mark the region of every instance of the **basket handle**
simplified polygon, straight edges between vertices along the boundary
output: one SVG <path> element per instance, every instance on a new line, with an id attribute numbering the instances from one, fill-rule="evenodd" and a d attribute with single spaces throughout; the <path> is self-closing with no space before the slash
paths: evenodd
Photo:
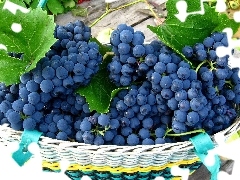
<path id="1" fill-rule="evenodd" d="M 210 137 L 207 133 L 201 133 L 190 139 L 194 147 L 196 155 L 199 157 L 202 162 L 210 172 L 211 174 L 211 180 L 217 180 L 217 176 L 219 172 L 220 168 L 220 163 L 221 163 L 220 159 L 218 155 L 214 155 L 213 159 L 215 163 L 213 165 L 209 165 L 209 164 L 206 160 L 208 153 L 209 150 L 214 149 L 214 145 Z"/>
<path id="2" fill-rule="evenodd" d="M 21 141 L 20 141 L 18 150 L 12 154 L 12 158 L 16 161 L 19 166 L 23 166 L 25 162 L 26 162 L 31 158 L 32 154 L 32 153 L 28 151 L 28 145 L 34 142 L 38 143 L 39 139 L 42 134 L 41 132 L 34 130 L 35 131 L 30 131 L 24 130 L 21 137 Z"/>

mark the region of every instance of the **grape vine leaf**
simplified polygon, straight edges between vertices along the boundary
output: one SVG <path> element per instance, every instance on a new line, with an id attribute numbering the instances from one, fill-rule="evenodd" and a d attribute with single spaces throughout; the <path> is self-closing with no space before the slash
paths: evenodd
<path id="1" fill-rule="evenodd" d="M 47 2 L 47 6 L 50 11 L 55 15 L 60 14 L 64 12 L 64 7 L 62 3 L 60 2 L 58 1 L 60 0 L 50 0 Z"/>
<path id="2" fill-rule="evenodd" d="M 112 51 L 111 50 L 110 48 L 106 46 L 101 44 L 96 38 L 92 38 L 91 41 L 97 42 L 99 45 L 99 50 L 100 52 L 103 56 L 103 61 L 100 65 L 100 69 L 98 73 L 93 77 L 89 85 L 88 85 L 84 87 L 80 87 L 76 92 L 85 97 L 91 111 L 95 110 L 99 113 L 107 113 L 109 109 L 110 103 L 113 97 L 115 97 L 118 92 L 123 89 L 127 89 L 129 87 L 118 87 L 111 82 L 108 76 L 109 76 L 109 71 L 108 73 L 107 67 L 108 63 L 112 60 L 113 55 L 108 53 Z"/>
<path id="3" fill-rule="evenodd" d="M 211 7 L 206 3 L 204 3 L 204 8 L 205 12 L 203 15 L 199 14 L 194 14 L 188 16 L 185 22 L 181 22 L 174 14 L 178 14 L 178 9 L 176 8 L 176 4 L 179 0 L 168 0 L 166 6 L 168 12 L 166 21 L 161 25 L 154 27 L 149 25 L 148 28 L 157 35 L 160 40 L 174 50 L 179 54 L 183 56 L 181 52 L 182 52 L 182 48 L 186 45 L 190 45 L 191 46 L 198 42 L 201 42 L 214 31 L 221 31 L 227 27 L 232 28 L 234 33 L 238 30 L 239 24 L 233 20 L 228 18 L 228 16 L 224 13 L 219 13 L 215 11 L 215 8 Z M 188 6 L 187 12 L 193 12 L 200 11 L 200 0 L 185 0 Z"/>
<path id="4" fill-rule="evenodd" d="M 33 1 L 31 0 L 24 0 L 24 1 L 27 5 L 31 5 L 29 4 Z"/>
<path id="5" fill-rule="evenodd" d="M 31 8 L 33 9 L 37 8 L 39 2 L 37 1 L 39 0 L 33 0 L 33 1 L 30 5 Z"/>
<path id="6" fill-rule="evenodd" d="M 0 82 L 3 82 L 7 85 L 18 83 L 20 75 L 31 70 L 36 67 L 36 63 L 41 59 L 50 48 L 52 44 L 56 41 L 53 34 L 55 28 L 54 17 L 46 14 L 48 13 L 39 8 L 34 9 L 27 13 L 24 13 L 20 11 L 16 11 L 16 16 L 7 9 L 3 9 L 4 2 L 0 6 L 0 15 L 1 19 L 0 28 L 0 43 L 6 47 L 5 49 L 0 49 Z M 8 52 L 23 53 L 23 59 L 21 60 L 8 56 Z M 19 33 L 12 31 L 11 27 L 13 23 L 17 23 L 21 25 L 22 29 Z"/>

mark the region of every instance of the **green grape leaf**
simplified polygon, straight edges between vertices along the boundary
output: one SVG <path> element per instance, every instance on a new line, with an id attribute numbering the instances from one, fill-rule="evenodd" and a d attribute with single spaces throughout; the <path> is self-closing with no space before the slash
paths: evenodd
<path id="1" fill-rule="evenodd" d="M 9 1 L 15 4 L 19 5 L 23 7 L 26 7 L 26 3 L 25 5 L 24 1 L 14 0 Z M 0 4 L 5 2 L 5 0 L 0 0 Z M 1 8 L 1 4 L 0 6 Z"/>
<path id="2" fill-rule="evenodd" d="M 39 4 L 39 0 L 33 0 L 33 1 L 30 5 L 31 8 L 33 9 L 37 8 L 38 4 Z"/>
<path id="3" fill-rule="evenodd" d="M 70 0 L 63 2 L 63 4 L 64 8 L 69 9 L 71 9 L 75 7 L 76 6 L 76 2 L 75 4 L 74 0 Z"/>
<path id="4" fill-rule="evenodd" d="M 204 3 L 204 9 L 205 13 L 203 15 L 197 14 L 189 15 L 184 22 L 181 22 L 175 15 L 179 13 L 176 7 L 177 0 L 168 0 L 166 6 L 168 14 L 166 21 L 161 25 L 156 27 L 148 26 L 149 29 L 156 34 L 161 41 L 181 55 L 183 56 L 181 52 L 183 47 L 186 45 L 190 45 L 191 46 L 198 42 L 201 42 L 214 31 L 221 31 L 226 28 L 229 27 L 233 29 L 233 32 L 236 32 L 239 26 L 239 23 L 237 23 L 233 20 L 228 18 L 226 14 L 216 12 L 214 8 L 210 7 L 207 3 Z M 187 4 L 187 12 L 193 12 L 200 11 L 200 4 L 199 0 L 185 0 Z"/>
<path id="5" fill-rule="evenodd" d="M 100 66 L 100 70 L 99 71 L 92 79 L 89 85 L 88 85 L 84 87 L 80 87 L 76 92 L 85 97 L 91 111 L 95 110 L 100 113 L 104 113 L 108 112 L 110 104 L 111 101 L 113 97 L 115 97 L 118 92 L 123 89 L 127 89 L 129 87 L 118 87 L 111 82 L 108 76 L 109 76 L 109 72 L 107 70 L 107 66 L 109 62 L 111 62 L 113 55 L 112 53 L 108 53 L 111 51 L 110 47 L 105 46 L 100 43 L 96 38 L 92 38 L 91 41 L 98 43 L 100 53 L 103 55 L 104 59 Z"/>
<path id="6" fill-rule="evenodd" d="M 29 4 L 33 1 L 31 0 L 24 0 L 24 1 L 27 5 L 31 5 Z"/>
<path id="7" fill-rule="evenodd" d="M 107 64 L 111 61 L 112 57 L 112 55 L 108 56 L 100 66 L 100 70 L 99 71 L 92 79 L 89 85 L 88 85 L 84 87 L 80 87 L 77 92 L 78 93 L 86 98 L 86 100 L 88 103 L 91 111 L 95 110 L 99 113 L 104 113 L 108 112 L 111 100 L 120 90 L 125 89 L 127 88 L 125 87 L 117 88 L 110 80 L 108 77 L 109 74 L 107 70 Z"/>
<path id="8" fill-rule="evenodd" d="M 98 38 L 97 40 L 94 36 L 94 38 L 91 38 L 90 41 L 92 42 L 96 42 L 99 46 L 99 51 L 102 56 L 106 55 L 107 54 L 112 51 L 110 46 L 100 44 L 102 43 L 98 41 Z"/>
<path id="9" fill-rule="evenodd" d="M 0 51 L 0 58 L 1 56 L 0 65 L 0 73 L 1 71 L 0 78 L 0 82 L 3 82 L 8 85 L 15 83 L 17 83 L 20 76 L 25 70 L 25 69 L 28 64 L 28 62 L 27 61 L 23 61 L 19 59 L 15 58 L 13 58 L 7 55 L 5 51 Z M 5 60 L 2 60 L 3 59 Z M 2 77 L 3 76 L 5 77 Z"/>
<path id="10" fill-rule="evenodd" d="M 0 74 L 0 82 L 4 82 L 8 85 L 20 82 L 19 81 L 19 76 L 24 73 L 29 71 L 36 67 L 36 63 L 42 58 L 56 40 L 53 35 L 55 25 L 53 16 L 48 16 L 46 12 L 39 8 L 31 10 L 27 13 L 23 13 L 22 11 L 18 10 L 15 15 L 7 9 L 3 9 L 4 4 L 0 4 L 0 15 L 1 19 L 0 30 L 0 43 L 3 48 L 0 49 L 0 60 L 1 72 L 5 72 Z M 23 53 L 23 59 L 21 60 L 8 56 L 8 52 Z M 14 32 L 11 28 L 14 22 L 16 26 L 21 25 L 22 28 L 20 32 Z"/>
<path id="11" fill-rule="evenodd" d="M 55 15 L 60 14 L 64 12 L 64 7 L 62 3 L 58 0 L 50 0 L 47 2 L 47 6 L 50 12 Z"/>
<path id="12" fill-rule="evenodd" d="M 88 11 L 88 9 L 80 6 L 76 6 L 78 7 L 73 8 L 71 11 L 73 15 L 74 16 L 87 17 Z"/>

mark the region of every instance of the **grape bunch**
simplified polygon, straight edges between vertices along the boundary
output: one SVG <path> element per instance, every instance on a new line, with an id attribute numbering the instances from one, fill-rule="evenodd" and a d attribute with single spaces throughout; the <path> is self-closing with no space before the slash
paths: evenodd
<path id="1" fill-rule="evenodd" d="M 240 84 L 239 69 L 228 67 L 228 56 L 220 58 L 216 56 L 216 48 L 220 46 L 228 46 L 226 33 L 214 32 L 201 43 L 197 43 L 193 46 L 185 46 L 182 51 L 187 61 L 177 54 L 170 48 L 158 40 L 154 40 L 148 44 L 144 44 L 145 35 L 140 31 L 135 31 L 132 27 L 121 23 L 112 33 L 110 39 L 112 50 L 114 56 L 105 69 L 109 74 L 106 78 L 110 79 L 116 86 L 121 88 L 111 102 L 107 113 L 100 113 L 95 110 L 91 111 L 85 97 L 75 93 L 76 89 L 81 86 L 86 86 L 90 83 L 91 79 L 98 71 L 103 58 L 99 51 L 99 46 L 94 42 L 90 42 L 91 30 L 80 21 L 64 26 L 56 26 L 54 34 L 57 40 L 43 58 L 37 63 L 36 68 L 20 77 L 20 83 L 10 86 L 0 83 L 0 116 L 1 124 L 8 123 L 15 130 L 40 130 L 45 136 L 55 139 L 75 141 L 82 143 L 100 145 L 114 145 L 123 146 L 148 145 L 170 143 L 187 140 L 198 132 L 204 131 L 211 135 L 227 128 L 233 123 L 238 114 L 238 105 L 240 101 Z M 24 54 L 9 53 L 9 55 L 21 59 Z"/>
<path id="2" fill-rule="evenodd" d="M 1 90 L 3 93 L 1 94 L 2 100 L 0 105 L 0 109 L 3 121 L 10 124 L 13 129 L 18 130 L 26 129 L 27 130 L 32 130 L 37 129 L 44 133 L 48 137 L 66 140 L 75 138 L 74 122 L 79 118 L 83 118 L 90 115 L 90 111 L 88 105 L 84 97 L 75 94 L 75 90 L 80 86 L 86 86 L 94 75 L 98 72 L 100 63 L 102 62 L 102 57 L 99 51 L 99 46 L 94 42 L 89 42 L 91 35 L 90 28 L 84 25 L 84 23 L 80 21 L 76 21 L 75 23 L 70 23 L 65 26 L 56 26 L 54 35 L 57 40 L 46 55 L 46 56 L 37 63 L 36 68 L 29 72 L 24 74 L 20 78 L 20 84 L 6 88 L 3 83 Z M 19 54 L 10 53 L 9 55 L 18 58 L 20 58 Z"/>
<path id="3" fill-rule="evenodd" d="M 135 31 L 134 33 L 134 29 L 130 26 L 125 25 L 127 24 L 121 24 L 119 25 L 118 25 L 116 30 L 115 30 L 111 33 L 110 42 L 112 46 L 112 51 L 113 51 L 115 55 L 113 58 L 111 63 L 109 63 L 108 67 L 109 73 L 110 71 L 109 78 L 118 86 L 127 86 L 137 79 L 136 69 L 138 65 L 139 60 L 146 54 L 145 46 L 143 45 L 145 37 L 144 34 L 140 31 Z"/>
<path id="4" fill-rule="evenodd" d="M 200 63 L 196 69 L 199 79 L 202 84 L 203 93 L 209 102 L 205 109 L 208 107 L 209 113 L 203 112 L 207 118 L 203 121 L 203 128 L 207 130 L 210 134 L 218 132 L 223 129 L 229 126 L 232 122 L 234 118 L 232 117 L 236 117 L 236 112 L 234 109 L 235 105 L 240 103 L 239 99 L 240 99 L 238 90 L 239 82 L 239 78 L 238 73 L 239 69 L 233 69 L 228 66 L 228 61 L 229 55 L 220 58 L 216 54 L 216 48 L 222 46 L 228 46 L 228 42 L 226 33 L 214 32 L 201 43 L 196 43 L 193 47 L 187 46 L 184 47 L 182 53 L 190 60 L 195 61 Z"/>

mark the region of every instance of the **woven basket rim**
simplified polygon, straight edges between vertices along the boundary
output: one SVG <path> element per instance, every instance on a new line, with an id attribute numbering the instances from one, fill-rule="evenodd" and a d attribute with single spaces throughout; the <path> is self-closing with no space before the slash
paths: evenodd
<path id="1" fill-rule="evenodd" d="M 41 136 L 38 142 L 40 148 L 40 152 L 44 163 L 43 167 L 54 170 L 60 170 L 59 162 L 63 159 L 68 160 L 72 166 L 70 170 L 73 171 L 105 171 L 121 173 L 144 172 L 155 170 L 162 170 L 168 167 L 172 167 L 174 165 L 187 164 L 191 164 L 197 161 L 200 161 L 195 152 L 194 147 L 190 141 L 152 145 L 123 146 L 111 145 L 93 145 L 75 142 L 57 140 L 42 136 Z M 0 143 L 6 146 L 9 142 L 20 142 L 23 131 L 16 131 L 5 125 L 0 125 Z M 219 133 L 223 134 L 226 140 L 240 129 L 240 118 L 237 118 L 232 125 Z M 217 145 L 213 135 L 211 138 L 215 147 Z"/>
<path id="2" fill-rule="evenodd" d="M 56 145 L 56 147 L 61 148 L 80 148 L 80 147 L 87 150 L 88 149 L 98 150 L 102 148 L 105 149 L 110 149 L 108 150 L 115 149 L 121 147 L 120 149 L 126 149 L 126 151 L 130 149 L 140 149 L 144 151 L 144 149 L 152 149 L 159 148 L 167 151 L 169 150 L 171 151 L 175 149 L 180 150 L 185 150 L 193 148 L 192 142 L 188 141 L 172 143 L 168 143 L 152 145 L 141 145 L 131 146 L 123 145 L 125 146 L 109 145 L 94 145 L 76 142 L 66 141 L 49 138 L 50 137 L 41 136 L 39 140 L 40 145 L 41 144 L 49 144 Z M 215 134 L 221 133 L 224 134 L 225 137 L 228 138 L 237 131 L 240 130 L 240 117 L 238 117 L 232 125 L 225 129 Z M 6 125 L 0 125 L 0 132 L 3 131 L 10 131 L 15 135 L 20 137 L 23 131 L 18 131 L 14 130 Z M 215 141 L 214 135 L 211 136 L 211 140 L 212 139 L 214 143 Z M 20 139 L 16 137 L 19 141 Z M 0 133 L 0 137 L 1 139 L 1 135 Z"/>

